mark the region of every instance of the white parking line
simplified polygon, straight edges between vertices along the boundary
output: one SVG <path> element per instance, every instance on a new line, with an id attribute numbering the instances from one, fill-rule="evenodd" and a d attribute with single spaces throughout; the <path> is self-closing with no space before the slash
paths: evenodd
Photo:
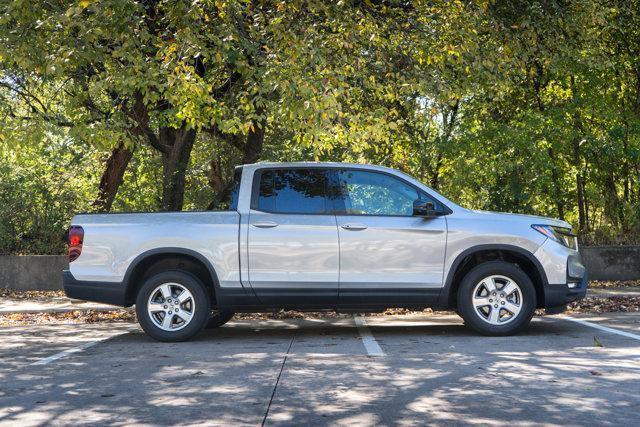
<path id="1" fill-rule="evenodd" d="M 640 340 L 640 335 L 635 334 L 624 331 L 622 331 L 595 323 L 587 321 L 582 319 L 576 318 L 571 317 L 567 315 L 562 315 L 564 316 L 559 316 L 559 318 L 581 324 L 589 327 L 607 332 L 618 335 L 637 340 Z"/>
<path id="2" fill-rule="evenodd" d="M 381 356 L 386 356 L 386 355 L 377 342 L 371 333 L 367 325 L 364 317 L 354 315 L 354 320 L 362 340 L 364 346 L 367 352 L 368 356 L 380 357 Z"/>
<path id="3" fill-rule="evenodd" d="M 130 332 L 137 329 L 135 328 L 129 328 L 125 331 L 121 331 L 117 333 L 103 337 L 97 340 L 88 342 L 83 344 L 79 346 L 68 349 L 39 360 L 30 364 L 30 366 L 42 365 L 46 365 L 52 362 L 73 354 L 80 352 L 97 344 L 110 339 Z"/>

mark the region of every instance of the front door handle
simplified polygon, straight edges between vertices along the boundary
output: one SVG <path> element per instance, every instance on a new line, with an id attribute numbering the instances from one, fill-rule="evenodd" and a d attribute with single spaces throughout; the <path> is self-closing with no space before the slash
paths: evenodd
<path id="1" fill-rule="evenodd" d="M 351 230 L 355 231 L 367 229 L 368 228 L 367 225 L 359 223 L 349 223 L 341 225 L 342 228 L 346 230 Z"/>
<path id="2" fill-rule="evenodd" d="M 258 222 L 252 223 L 253 226 L 259 228 L 271 228 L 276 227 L 279 225 L 277 223 L 270 221 L 266 221 L 262 222 Z"/>

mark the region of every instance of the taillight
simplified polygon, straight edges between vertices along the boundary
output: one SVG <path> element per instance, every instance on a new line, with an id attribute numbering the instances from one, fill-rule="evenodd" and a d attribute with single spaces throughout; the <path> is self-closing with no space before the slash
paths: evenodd
<path id="1" fill-rule="evenodd" d="M 68 235 L 69 240 L 68 245 L 68 254 L 69 262 L 76 260 L 80 255 L 82 250 L 82 246 L 84 235 L 84 229 L 80 226 L 72 226 L 69 228 Z"/>

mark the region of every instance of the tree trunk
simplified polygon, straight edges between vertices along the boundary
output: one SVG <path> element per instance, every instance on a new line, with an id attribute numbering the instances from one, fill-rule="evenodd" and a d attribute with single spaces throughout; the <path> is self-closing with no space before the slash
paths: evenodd
<path id="1" fill-rule="evenodd" d="M 213 190 L 215 194 L 222 192 L 227 184 L 227 183 L 224 177 L 224 174 L 221 157 L 219 155 L 218 158 L 213 158 L 209 163 L 210 168 L 208 175 L 208 181 L 209 185 Z"/>
<path id="2" fill-rule="evenodd" d="M 163 154 L 163 188 L 161 206 L 162 211 L 180 211 L 183 206 L 185 186 L 185 177 L 189 162 L 191 152 L 195 141 L 196 133 L 195 129 L 187 129 L 185 124 L 181 128 L 177 129 L 165 127 L 160 129 L 160 143 L 168 148 Z"/>
<path id="3" fill-rule="evenodd" d="M 433 189 L 437 191 L 440 183 L 440 174 L 444 156 L 442 150 L 445 147 L 450 144 L 452 134 L 457 123 L 457 119 L 460 105 L 460 101 L 458 98 L 453 105 L 451 105 L 449 109 L 443 109 L 443 114 L 442 123 L 443 133 L 438 138 L 436 145 L 437 154 L 435 164 L 431 174 L 430 184 Z"/>
<path id="4" fill-rule="evenodd" d="M 554 190 L 554 194 L 555 202 L 558 213 L 559 219 L 564 219 L 564 205 L 563 205 L 561 189 L 559 180 L 559 176 L 555 160 L 555 153 L 552 147 L 548 147 L 548 153 L 550 160 L 551 165 L 552 179 Z"/>
<path id="5" fill-rule="evenodd" d="M 215 194 L 213 199 L 207 207 L 206 210 L 211 210 L 220 208 L 221 201 L 226 199 L 230 194 L 233 182 L 233 179 L 225 180 L 223 167 L 220 158 L 216 159 L 215 158 L 210 161 L 210 170 L 208 174 L 208 181 Z"/>
<path id="6" fill-rule="evenodd" d="M 430 184 L 431 188 L 437 191 L 438 191 L 439 187 L 440 171 L 442 164 L 442 153 L 439 152 L 437 155 L 436 162 L 432 170 L 432 171 L 430 179 Z"/>
<path id="7" fill-rule="evenodd" d="M 638 162 L 635 167 L 636 172 L 635 177 L 635 181 L 637 185 L 635 185 L 635 186 L 637 190 L 635 201 L 636 203 L 640 203 L 640 162 Z"/>
<path id="8" fill-rule="evenodd" d="M 231 144 L 237 148 L 241 148 L 243 153 L 241 164 L 249 164 L 257 162 L 261 157 L 264 141 L 265 125 L 264 121 L 258 125 L 254 124 L 247 135 L 245 143 L 241 145 Z M 210 164 L 211 168 L 209 178 L 209 183 L 216 194 L 214 198 L 208 206 L 206 210 L 211 210 L 217 208 L 221 201 L 228 197 L 232 187 L 233 181 L 232 179 L 225 182 L 222 177 L 224 175 L 220 169 L 220 164 L 213 159 Z M 229 142 L 234 139 L 228 139 L 225 141 Z"/>
<path id="9" fill-rule="evenodd" d="M 577 199 L 579 214 L 579 230 L 584 231 L 588 229 L 588 221 L 586 211 L 584 191 L 585 186 L 585 182 L 584 178 L 583 173 L 579 171 L 576 177 L 577 195 Z"/>
<path id="10" fill-rule="evenodd" d="M 580 144 L 583 139 L 585 133 L 580 112 L 578 109 L 578 92 L 576 87 L 575 76 L 571 74 L 570 79 L 570 84 L 572 95 L 572 101 L 576 106 L 573 115 L 574 126 L 576 134 L 572 140 L 573 164 L 576 170 L 576 193 L 579 217 L 579 231 L 585 231 L 588 227 L 588 223 L 586 210 L 585 193 L 585 176 L 582 161 L 582 157 L 580 149 Z"/>
<path id="11" fill-rule="evenodd" d="M 619 221 L 620 208 L 615 180 L 612 170 L 608 175 L 606 181 L 606 185 L 607 193 L 606 197 L 607 203 L 607 215 L 612 224 L 616 226 L 618 225 Z"/>
<path id="12" fill-rule="evenodd" d="M 264 132 L 265 122 L 258 124 L 254 125 L 250 130 L 247 136 L 246 142 L 244 146 L 244 150 L 243 155 L 242 164 L 248 164 L 257 162 L 260 158 L 262 151 L 264 140 Z"/>
<path id="13" fill-rule="evenodd" d="M 625 203 L 630 201 L 630 167 L 629 160 L 628 137 L 628 133 L 625 125 L 625 134 L 623 140 L 623 165 L 624 187 L 624 191 L 623 195 Z"/>
<path id="14" fill-rule="evenodd" d="M 584 177 L 580 152 L 580 137 L 575 137 L 572 142 L 573 154 L 573 162 L 576 169 L 576 185 L 577 199 L 579 218 L 579 231 L 585 231 L 587 227 L 584 194 Z"/>
<path id="15" fill-rule="evenodd" d="M 99 212 L 109 212 L 111 208 L 119 187 L 122 183 L 124 174 L 133 154 L 131 150 L 126 147 L 123 143 L 119 143 L 112 151 L 106 162 L 106 167 L 102 175 L 98 191 L 98 195 L 93 205 Z"/>
<path id="16" fill-rule="evenodd" d="M 591 224 L 589 210 L 589 200 L 587 196 L 586 189 L 586 177 L 583 181 L 583 203 L 584 207 L 585 219 L 586 228 L 588 231 L 591 227 Z M 583 176 L 587 176 L 587 165 L 585 165 L 585 171 Z"/>

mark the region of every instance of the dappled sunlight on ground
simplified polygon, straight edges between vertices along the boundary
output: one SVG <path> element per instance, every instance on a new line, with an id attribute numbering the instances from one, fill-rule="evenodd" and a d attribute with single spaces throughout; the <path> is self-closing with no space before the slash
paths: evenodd
<path id="1" fill-rule="evenodd" d="M 362 424 L 469 424 L 502 425 L 513 422 L 562 424 L 625 423 L 634 417 L 640 394 L 640 341 L 607 334 L 551 316 L 535 320 L 528 333 L 513 337 L 480 337 L 468 331 L 456 315 L 419 317 L 368 317 L 367 324 L 386 356 L 368 357 L 352 318 L 235 321 L 222 328 L 204 332 L 190 343 L 156 343 L 140 332 L 127 333 L 44 366 L 28 366 L 35 360 L 117 329 L 118 325 L 62 325 L 2 330 L 0 353 L 0 424 L 78 423 L 191 424 L 260 424 L 267 413 L 267 424 Z M 620 322 L 624 320 L 598 315 L 590 320 Z M 593 345 L 596 334 L 603 347 Z M 625 322 L 632 324 L 639 319 L 627 317 Z"/>

